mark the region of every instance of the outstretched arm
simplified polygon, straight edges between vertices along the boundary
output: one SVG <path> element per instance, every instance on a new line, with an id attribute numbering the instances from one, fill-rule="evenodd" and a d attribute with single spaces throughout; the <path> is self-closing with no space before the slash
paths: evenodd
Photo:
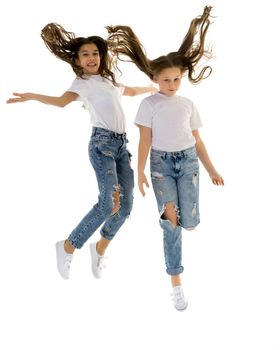
<path id="1" fill-rule="evenodd" d="M 157 92 L 158 91 L 154 85 L 152 84 L 148 85 L 150 86 L 142 87 L 131 87 L 125 86 L 125 89 L 123 95 L 128 96 L 134 96 L 146 93 L 150 93 L 153 94 Z"/>
<path id="2" fill-rule="evenodd" d="M 63 107 L 70 103 L 76 99 L 78 95 L 76 93 L 67 91 L 64 94 L 59 97 L 43 95 L 38 94 L 34 93 L 13 93 L 13 95 L 17 97 L 10 98 L 5 102 L 9 103 L 13 103 L 22 102 L 33 100 L 46 104 L 53 105 L 59 107 Z"/>
<path id="3" fill-rule="evenodd" d="M 141 125 L 138 125 L 140 133 L 140 137 L 138 149 L 138 186 L 140 191 L 143 196 L 145 196 L 144 185 L 145 184 L 149 188 L 149 184 L 146 177 L 144 172 L 148 155 L 151 147 L 152 137 L 152 129 Z"/>
<path id="4" fill-rule="evenodd" d="M 198 130 L 193 130 L 193 136 L 195 137 L 196 141 L 196 148 L 198 156 L 203 165 L 207 171 L 214 185 L 224 185 L 224 181 L 221 175 L 217 172 L 212 163 L 209 156 L 206 148 L 201 138 Z"/>

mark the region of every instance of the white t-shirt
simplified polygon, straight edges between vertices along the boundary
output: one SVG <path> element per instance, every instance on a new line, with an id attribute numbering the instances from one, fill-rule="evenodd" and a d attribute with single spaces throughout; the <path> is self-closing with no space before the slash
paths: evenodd
<path id="1" fill-rule="evenodd" d="M 156 93 L 143 99 L 139 107 L 135 120 L 135 124 L 144 126 L 152 129 L 152 148 L 159 150 L 170 152 L 174 152 L 184 150 L 195 145 L 195 139 L 191 132 L 202 126 L 202 123 L 198 112 L 192 101 L 182 96 L 168 96 L 160 93 Z"/>
<path id="2" fill-rule="evenodd" d="M 84 79 L 77 77 L 73 82 L 68 91 L 77 93 L 79 96 L 77 100 L 83 101 L 85 108 L 89 111 L 92 125 L 95 127 L 101 127 L 119 133 L 124 133 L 126 128 L 126 124 L 124 112 L 121 103 L 121 96 L 124 91 L 124 86 L 122 85 L 118 87 L 114 86 L 111 81 L 98 75 L 92 75 Z"/>

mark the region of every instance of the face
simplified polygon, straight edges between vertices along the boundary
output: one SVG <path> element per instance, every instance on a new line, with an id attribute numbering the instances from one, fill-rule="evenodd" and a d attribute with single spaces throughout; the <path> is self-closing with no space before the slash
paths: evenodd
<path id="1" fill-rule="evenodd" d="M 85 44 L 81 46 L 78 52 L 78 57 L 76 60 L 76 64 L 82 67 L 84 74 L 92 75 L 96 75 L 99 74 L 100 60 L 99 50 L 98 49 L 96 45 L 92 43 L 88 43 L 90 44 Z"/>
<path id="2" fill-rule="evenodd" d="M 182 74 L 180 68 L 176 67 L 172 67 L 174 68 L 167 68 L 161 71 L 158 75 L 154 76 L 154 82 L 158 84 L 159 86 L 159 92 L 168 96 L 174 96 L 179 88 L 181 83 Z"/>

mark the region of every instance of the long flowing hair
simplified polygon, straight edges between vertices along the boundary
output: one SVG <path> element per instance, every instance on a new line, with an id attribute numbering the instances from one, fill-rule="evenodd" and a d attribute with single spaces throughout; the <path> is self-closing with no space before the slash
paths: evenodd
<path id="1" fill-rule="evenodd" d="M 202 15 L 195 18 L 191 22 L 187 34 L 186 34 L 178 51 L 169 53 L 152 60 L 147 57 L 145 49 L 138 38 L 130 27 L 119 25 L 106 27 L 109 35 L 107 39 L 109 49 L 119 60 L 132 62 L 144 73 L 151 79 L 165 68 L 180 67 L 182 74 L 186 72 L 191 83 L 196 84 L 206 78 L 211 74 L 212 70 L 210 66 L 199 67 L 198 65 L 203 58 L 208 59 L 212 57 L 211 49 L 206 49 L 205 39 L 210 23 L 210 18 L 211 6 L 205 6 Z"/>
<path id="2" fill-rule="evenodd" d="M 114 63 L 112 57 L 109 55 L 107 41 L 102 38 L 98 36 L 81 37 L 77 37 L 73 32 L 69 32 L 65 30 L 62 26 L 56 23 L 49 23 L 43 28 L 41 32 L 41 36 L 44 42 L 47 47 L 55 56 L 71 65 L 72 68 L 76 75 L 83 78 L 83 71 L 81 67 L 76 64 L 76 60 L 78 57 L 78 51 L 82 45 L 92 43 L 96 45 L 98 49 L 100 57 L 100 61 L 99 74 L 104 77 L 110 79 L 116 86 L 115 76 L 113 71 Z"/>

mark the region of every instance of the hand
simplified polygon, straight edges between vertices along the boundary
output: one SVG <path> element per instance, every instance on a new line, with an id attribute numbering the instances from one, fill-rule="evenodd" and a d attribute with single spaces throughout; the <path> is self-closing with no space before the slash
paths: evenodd
<path id="1" fill-rule="evenodd" d="M 214 174 L 209 174 L 213 184 L 218 186 L 220 185 L 224 185 L 224 181 L 221 175 L 220 175 L 216 172 L 212 173 Z"/>
<path id="2" fill-rule="evenodd" d="M 13 93 L 14 96 L 18 96 L 14 98 L 10 98 L 5 102 L 8 103 L 25 102 L 25 101 L 33 99 L 32 98 L 32 94 L 30 93 Z"/>
<path id="3" fill-rule="evenodd" d="M 152 84 L 149 85 L 149 86 L 151 94 L 152 95 L 158 92 L 158 89 Z"/>
<path id="4" fill-rule="evenodd" d="M 147 188 L 149 188 L 149 184 L 146 177 L 144 173 L 140 174 L 138 174 L 138 186 L 140 191 L 143 196 L 145 196 L 144 185 L 145 184 Z"/>

